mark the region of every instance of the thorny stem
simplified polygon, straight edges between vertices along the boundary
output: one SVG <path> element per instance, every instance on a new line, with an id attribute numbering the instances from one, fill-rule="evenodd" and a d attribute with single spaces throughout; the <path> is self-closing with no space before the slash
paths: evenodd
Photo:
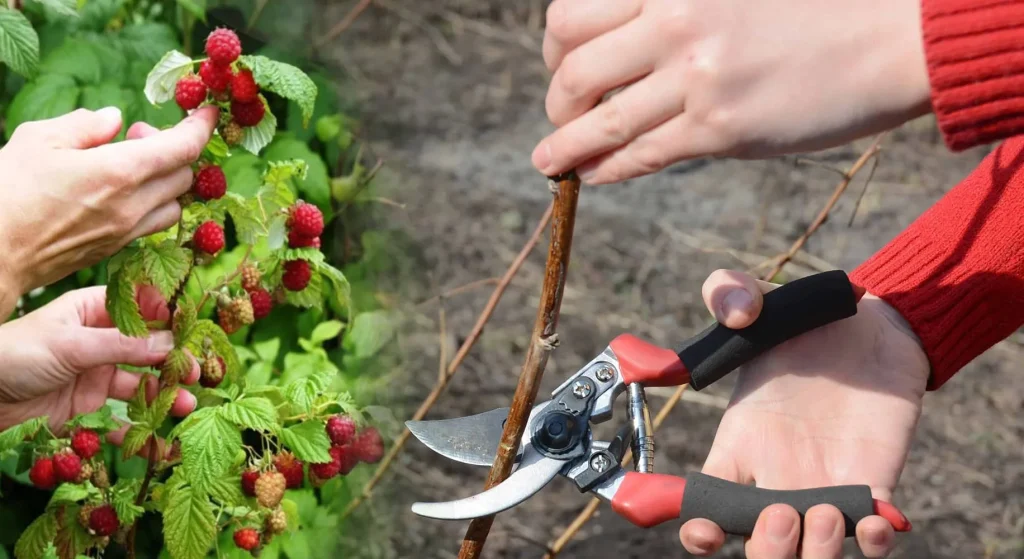
<path id="1" fill-rule="evenodd" d="M 787 252 L 776 258 L 778 262 L 776 268 L 762 277 L 766 282 L 779 273 L 827 218 L 829 213 L 854 177 L 868 162 L 878 154 L 885 134 L 880 134 L 844 175 L 833 194 L 815 220 Z M 591 519 L 600 506 L 600 500 L 594 497 L 563 532 L 550 546 L 544 559 L 553 559 L 559 554 L 578 532 L 586 522 Z M 660 410 L 652 424 L 656 430 L 680 400 L 686 387 L 680 386 Z M 622 465 L 628 464 L 633 457 L 628 454 Z"/>
<path id="2" fill-rule="evenodd" d="M 248 246 L 242 259 L 234 271 L 223 279 L 220 283 L 209 290 L 205 290 L 196 308 L 198 310 L 202 309 L 209 298 L 209 293 L 212 291 L 217 291 L 231 283 L 236 278 L 240 275 L 247 262 L 252 250 L 252 246 Z"/>
<path id="3" fill-rule="evenodd" d="M 548 207 L 533 233 L 498 283 L 492 293 L 488 302 L 478 318 L 470 334 L 463 343 L 446 369 L 444 377 L 438 381 L 413 416 L 411 420 L 416 421 L 423 419 L 439 398 L 482 333 L 512 279 L 538 243 L 551 218 L 554 204 Z M 371 497 L 373 490 L 384 476 L 398 455 L 403 450 L 411 435 L 407 427 L 394 442 L 372 477 L 357 497 L 351 501 L 342 514 L 342 519 L 346 518 L 357 508 Z"/>
<path id="4" fill-rule="evenodd" d="M 537 317 L 525 359 L 494 462 L 487 479 L 486 488 L 491 488 L 505 480 L 511 472 L 530 412 L 533 407 L 547 361 L 557 339 L 556 330 L 569 263 L 580 185 L 580 180 L 573 170 L 552 180 L 557 182 L 554 192 L 554 206 L 551 237 Z M 458 559 L 475 559 L 480 556 L 495 517 L 491 516 L 472 520 L 466 533 Z"/>

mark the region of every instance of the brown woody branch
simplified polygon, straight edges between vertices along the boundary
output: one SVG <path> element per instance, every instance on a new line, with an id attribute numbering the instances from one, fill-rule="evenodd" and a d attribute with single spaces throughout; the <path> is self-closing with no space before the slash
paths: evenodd
<path id="1" fill-rule="evenodd" d="M 445 389 L 481 335 L 512 279 L 538 243 L 552 216 L 554 204 L 550 204 L 531 236 L 522 248 L 493 291 L 488 302 L 478 318 L 471 332 L 459 349 L 443 375 L 439 375 L 438 381 L 412 417 L 413 422 L 422 420 L 431 409 Z M 386 473 L 397 456 L 401 452 L 411 436 L 411 432 L 406 428 L 396 440 L 361 493 L 351 501 L 342 514 L 342 518 L 346 518 L 372 495 L 373 490 Z M 445 329 L 442 324 L 442 336 Z"/>
<path id="2" fill-rule="evenodd" d="M 557 342 L 556 330 L 569 263 L 580 185 L 580 180 L 573 171 L 556 178 L 552 188 L 554 196 L 553 207 L 552 230 L 539 307 L 531 340 L 496 455 L 485 488 L 490 488 L 505 480 L 510 474 L 527 421 L 534 404 L 549 354 Z M 494 515 L 472 520 L 466 533 L 458 559 L 476 559 L 481 553 L 494 519 Z"/>
<path id="3" fill-rule="evenodd" d="M 318 48 L 323 46 L 338 36 L 354 23 L 361 13 L 367 9 L 373 0 L 360 0 L 359 3 L 350 10 L 343 19 L 338 22 L 321 37 L 316 42 L 314 46 Z"/>
<path id="4" fill-rule="evenodd" d="M 801 249 L 807 241 L 825 221 L 837 202 L 859 171 L 880 152 L 882 142 L 886 134 L 879 135 L 851 167 L 848 171 L 844 172 L 832 195 L 816 218 L 805 231 L 791 246 L 789 250 L 767 261 L 768 264 L 774 263 L 773 269 L 761 278 L 766 281 L 776 276 L 784 267 Z M 594 498 L 577 516 L 573 521 L 550 546 L 544 559 L 554 559 L 593 516 L 600 506 L 600 499 Z M 685 389 L 685 385 L 678 388 L 660 410 L 653 424 L 655 431 L 680 400 Z M 623 462 L 624 466 L 632 461 L 632 455 L 627 455 Z"/>

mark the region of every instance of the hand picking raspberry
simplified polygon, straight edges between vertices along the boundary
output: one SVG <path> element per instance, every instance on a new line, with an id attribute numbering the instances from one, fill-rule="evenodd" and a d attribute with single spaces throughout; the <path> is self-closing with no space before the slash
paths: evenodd
<path id="1" fill-rule="evenodd" d="M 0 253 L 4 254 L 6 266 L 0 267 L 0 316 L 9 316 L 19 296 L 39 286 L 46 285 L 106 258 L 134 239 L 169 228 L 177 222 L 182 211 L 177 198 L 192 188 L 192 165 L 210 139 L 218 118 L 216 109 L 200 109 L 174 127 L 161 131 L 140 122 L 128 130 L 127 141 L 111 143 L 123 126 L 120 110 L 111 107 L 97 111 L 79 110 L 57 118 L 23 124 L 16 129 L 9 143 L 0 150 L 0 173 L 7 186 L 0 212 Z M 47 162 L 43 165 L 25 165 L 26 161 Z"/>

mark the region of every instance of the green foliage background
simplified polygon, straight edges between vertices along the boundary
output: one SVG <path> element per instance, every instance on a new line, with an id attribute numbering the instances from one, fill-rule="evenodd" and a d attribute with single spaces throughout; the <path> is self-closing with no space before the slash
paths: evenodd
<path id="1" fill-rule="evenodd" d="M 268 94 L 274 114 L 281 115 L 277 136 L 264 152 L 264 161 L 303 159 L 310 165 L 306 179 L 291 184 L 298 195 L 321 208 L 328 223 L 323 238 L 323 254 L 350 280 L 351 311 L 328 298 L 322 311 L 280 306 L 267 318 L 231 336 L 250 378 L 299 375 L 311 368 L 336 370 L 332 389 L 349 392 L 380 428 L 387 443 L 401 428 L 388 406 L 392 399 L 388 389 L 400 364 L 392 348 L 401 317 L 387 306 L 408 271 L 405 240 L 379 223 L 371 199 L 381 180 L 369 182 L 357 136 L 358 113 L 333 78 L 312 63 L 306 24 L 314 16 L 312 2 L 243 0 L 215 3 L 204 0 L 25 0 L 18 11 L 10 8 L 14 3 L 0 0 L 0 111 L 4 142 L 20 123 L 59 116 L 80 107 L 95 109 L 113 105 L 121 108 L 126 126 L 140 120 L 159 128 L 175 124 L 184 116 L 172 102 L 158 108 L 149 104 L 142 92 L 147 73 L 165 52 L 176 49 L 191 55 L 199 51 L 209 30 L 221 24 L 241 31 L 245 53 L 267 56 L 299 66 L 312 77 L 320 92 L 307 128 L 298 106 Z M 391 557 L 391 512 L 386 498 L 374 499 L 342 523 L 339 514 L 374 472 L 367 464 L 317 490 L 290 491 L 287 497 L 295 506 L 290 514 L 303 525 L 299 532 L 278 538 L 263 551 L 262 557 Z M 13 555 L 14 544 L 51 497 L 29 486 L 13 455 L 0 462 L 0 559 Z M 23 298 L 19 313 L 30 312 L 69 290 L 107 282 L 106 261 Z M 230 185 L 258 185 L 265 162 L 241 151 L 224 165 L 230 190 L 247 197 L 253 195 Z M 140 525 L 138 552 L 141 557 L 167 557 L 158 516 L 146 515 Z M 105 448 L 108 464 L 112 464 L 114 479 L 129 481 L 142 477 L 146 462 L 139 457 L 124 461 L 114 448 Z M 240 246 L 198 272 L 206 285 L 233 269 L 246 250 Z M 237 554 L 227 531 L 221 535 L 220 558 Z M 209 318 L 211 307 L 200 312 Z"/>

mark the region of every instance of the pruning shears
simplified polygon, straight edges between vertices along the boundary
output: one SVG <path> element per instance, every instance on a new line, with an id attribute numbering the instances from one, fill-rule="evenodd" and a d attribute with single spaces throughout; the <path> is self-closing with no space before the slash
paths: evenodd
<path id="1" fill-rule="evenodd" d="M 694 391 L 703 389 L 774 346 L 819 327 L 855 315 L 864 290 L 852 284 L 845 273 L 837 270 L 814 275 L 788 283 L 766 294 L 759 318 L 750 326 L 736 331 L 716 323 L 685 343 L 679 352 L 659 347 L 628 334 L 619 335 L 602 352 L 552 392 L 552 398 L 533 407 L 516 459 L 514 470 L 506 480 L 478 494 L 449 502 L 415 503 L 411 509 L 418 515 L 443 520 L 465 520 L 492 515 L 510 509 L 533 496 L 559 475 L 571 480 L 581 492 L 589 492 L 609 503 L 614 511 L 639 527 L 648 528 L 671 520 L 710 519 L 729 534 L 750 536 L 760 512 L 773 503 L 789 504 L 802 514 L 814 505 L 830 503 L 844 513 L 847 537 L 852 536 L 859 519 L 878 514 L 890 522 L 896 531 L 910 531 L 910 522 L 893 504 L 873 498 L 868 485 L 837 486 L 798 490 L 772 490 L 743 485 L 696 472 L 680 477 L 653 473 L 654 441 L 644 388 L 689 384 Z M 485 413 L 453 419 L 406 422 L 411 432 L 426 446 L 449 459 L 472 465 L 490 466 L 494 460 L 509 408 L 500 408 Z M 593 439 L 591 425 L 612 419 L 614 400 L 628 392 L 628 421 L 610 442 Z M 628 448 L 633 454 L 634 471 L 626 471 L 620 464 Z"/>

